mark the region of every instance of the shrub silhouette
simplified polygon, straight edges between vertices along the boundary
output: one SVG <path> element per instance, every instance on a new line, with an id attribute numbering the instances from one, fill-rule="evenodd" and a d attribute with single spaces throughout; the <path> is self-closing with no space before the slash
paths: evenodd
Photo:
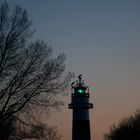
<path id="1" fill-rule="evenodd" d="M 114 124 L 110 129 L 110 132 L 106 134 L 105 135 L 105 140 L 140 140 L 140 110 L 137 110 L 135 114 L 131 116 L 125 118 L 117 125 Z"/>

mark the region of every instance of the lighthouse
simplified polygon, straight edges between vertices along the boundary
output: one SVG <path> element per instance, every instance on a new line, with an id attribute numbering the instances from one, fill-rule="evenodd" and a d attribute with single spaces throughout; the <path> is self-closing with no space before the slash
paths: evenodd
<path id="1" fill-rule="evenodd" d="M 85 85 L 83 80 L 82 79 L 82 75 L 80 74 L 77 81 L 72 83 L 71 85 L 72 91 L 71 98 L 71 102 L 68 106 L 70 110 L 71 109 L 73 110 L 73 114 L 72 131 L 72 140 L 91 140 L 90 127 L 89 113 L 89 109 L 93 108 L 93 104 L 91 103 L 89 103 L 89 90 L 88 86 Z"/>

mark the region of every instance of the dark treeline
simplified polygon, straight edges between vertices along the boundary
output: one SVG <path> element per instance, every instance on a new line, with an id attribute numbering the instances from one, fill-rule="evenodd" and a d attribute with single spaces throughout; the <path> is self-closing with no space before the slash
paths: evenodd
<path id="1" fill-rule="evenodd" d="M 125 118 L 116 125 L 115 124 L 111 127 L 109 132 L 105 135 L 105 140 L 139 140 L 140 138 L 140 110 L 137 110 L 135 114 Z"/>

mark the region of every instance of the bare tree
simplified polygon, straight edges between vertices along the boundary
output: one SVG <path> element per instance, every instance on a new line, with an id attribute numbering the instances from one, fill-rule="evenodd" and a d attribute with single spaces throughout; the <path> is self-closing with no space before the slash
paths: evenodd
<path id="1" fill-rule="evenodd" d="M 118 125 L 114 125 L 110 128 L 110 132 L 109 132 L 105 135 L 105 139 L 108 140 L 136 140 L 140 139 L 140 110 L 137 110 L 137 112 L 135 114 L 123 119 Z"/>
<path id="2" fill-rule="evenodd" d="M 54 58 L 52 56 L 52 48 L 43 41 L 36 41 L 33 43 L 29 43 L 28 38 L 33 34 L 32 27 L 32 21 L 28 19 L 28 13 L 20 7 L 16 6 L 12 12 L 11 11 L 7 3 L 2 3 L 0 7 L 0 129 L 1 129 L 5 122 L 12 116 L 19 117 L 19 114 L 25 114 L 25 113 L 29 114 L 30 111 L 35 110 L 37 106 L 45 106 L 46 110 L 51 108 L 58 107 L 61 103 L 58 98 L 61 92 L 66 88 L 71 77 L 71 73 L 64 74 L 65 68 L 65 55 L 63 54 L 58 55 L 58 57 Z M 2 131 L 0 130 L 0 134 Z"/>
<path id="3" fill-rule="evenodd" d="M 29 140 L 29 139 L 34 140 L 32 139 L 37 140 L 42 140 L 47 136 L 43 135 L 46 133 L 44 133 L 46 129 L 46 125 L 42 123 L 38 122 L 34 124 L 28 124 L 24 122 L 22 124 L 20 120 L 20 122 L 16 119 L 15 118 L 15 123 L 13 124 L 13 128 L 15 128 L 13 132 L 12 130 L 12 132 L 6 140 L 24 140 L 28 139 Z"/>
<path id="4" fill-rule="evenodd" d="M 0 138 L 3 140 L 24 140 L 28 139 L 29 140 L 29 139 L 34 140 L 32 139 L 37 140 L 62 140 L 62 138 L 60 134 L 59 136 L 58 129 L 56 126 L 49 126 L 46 124 L 39 122 L 38 122 L 34 124 L 29 124 L 24 122 L 20 122 L 23 121 L 15 118 L 16 117 L 11 117 L 6 120 L 5 125 L 3 128 L 3 133 L 0 133 L 4 135 L 1 135 Z"/>
<path id="5" fill-rule="evenodd" d="M 58 130 L 56 126 L 52 126 L 54 127 L 50 127 L 46 128 L 46 138 L 43 140 L 61 140 L 62 139 L 61 135 L 58 134 Z"/>
<path id="6" fill-rule="evenodd" d="M 3 140 L 10 140 L 11 135 L 13 135 L 14 134 L 16 130 L 15 123 L 15 119 L 14 119 L 10 117 L 2 123 L 4 124 L 2 125 L 0 125 L 0 139 Z"/>
<path id="7" fill-rule="evenodd" d="M 37 126 L 32 127 L 31 132 L 31 133 L 35 134 L 36 138 L 40 140 L 62 140 L 62 136 L 60 134 L 59 136 L 58 129 L 56 126 L 49 126 L 46 124 L 38 123 L 40 124 L 35 125 Z M 39 133 L 36 133 L 37 132 Z"/>

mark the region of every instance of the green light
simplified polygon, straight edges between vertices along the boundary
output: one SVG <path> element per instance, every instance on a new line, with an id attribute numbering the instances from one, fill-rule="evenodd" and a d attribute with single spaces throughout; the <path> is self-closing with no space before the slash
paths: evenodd
<path id="1" fill-rule="evenodd" d="M 76 92 L 80 93 L 84 93 L 85 91 L 81 89 L 80 89 Z"/>

